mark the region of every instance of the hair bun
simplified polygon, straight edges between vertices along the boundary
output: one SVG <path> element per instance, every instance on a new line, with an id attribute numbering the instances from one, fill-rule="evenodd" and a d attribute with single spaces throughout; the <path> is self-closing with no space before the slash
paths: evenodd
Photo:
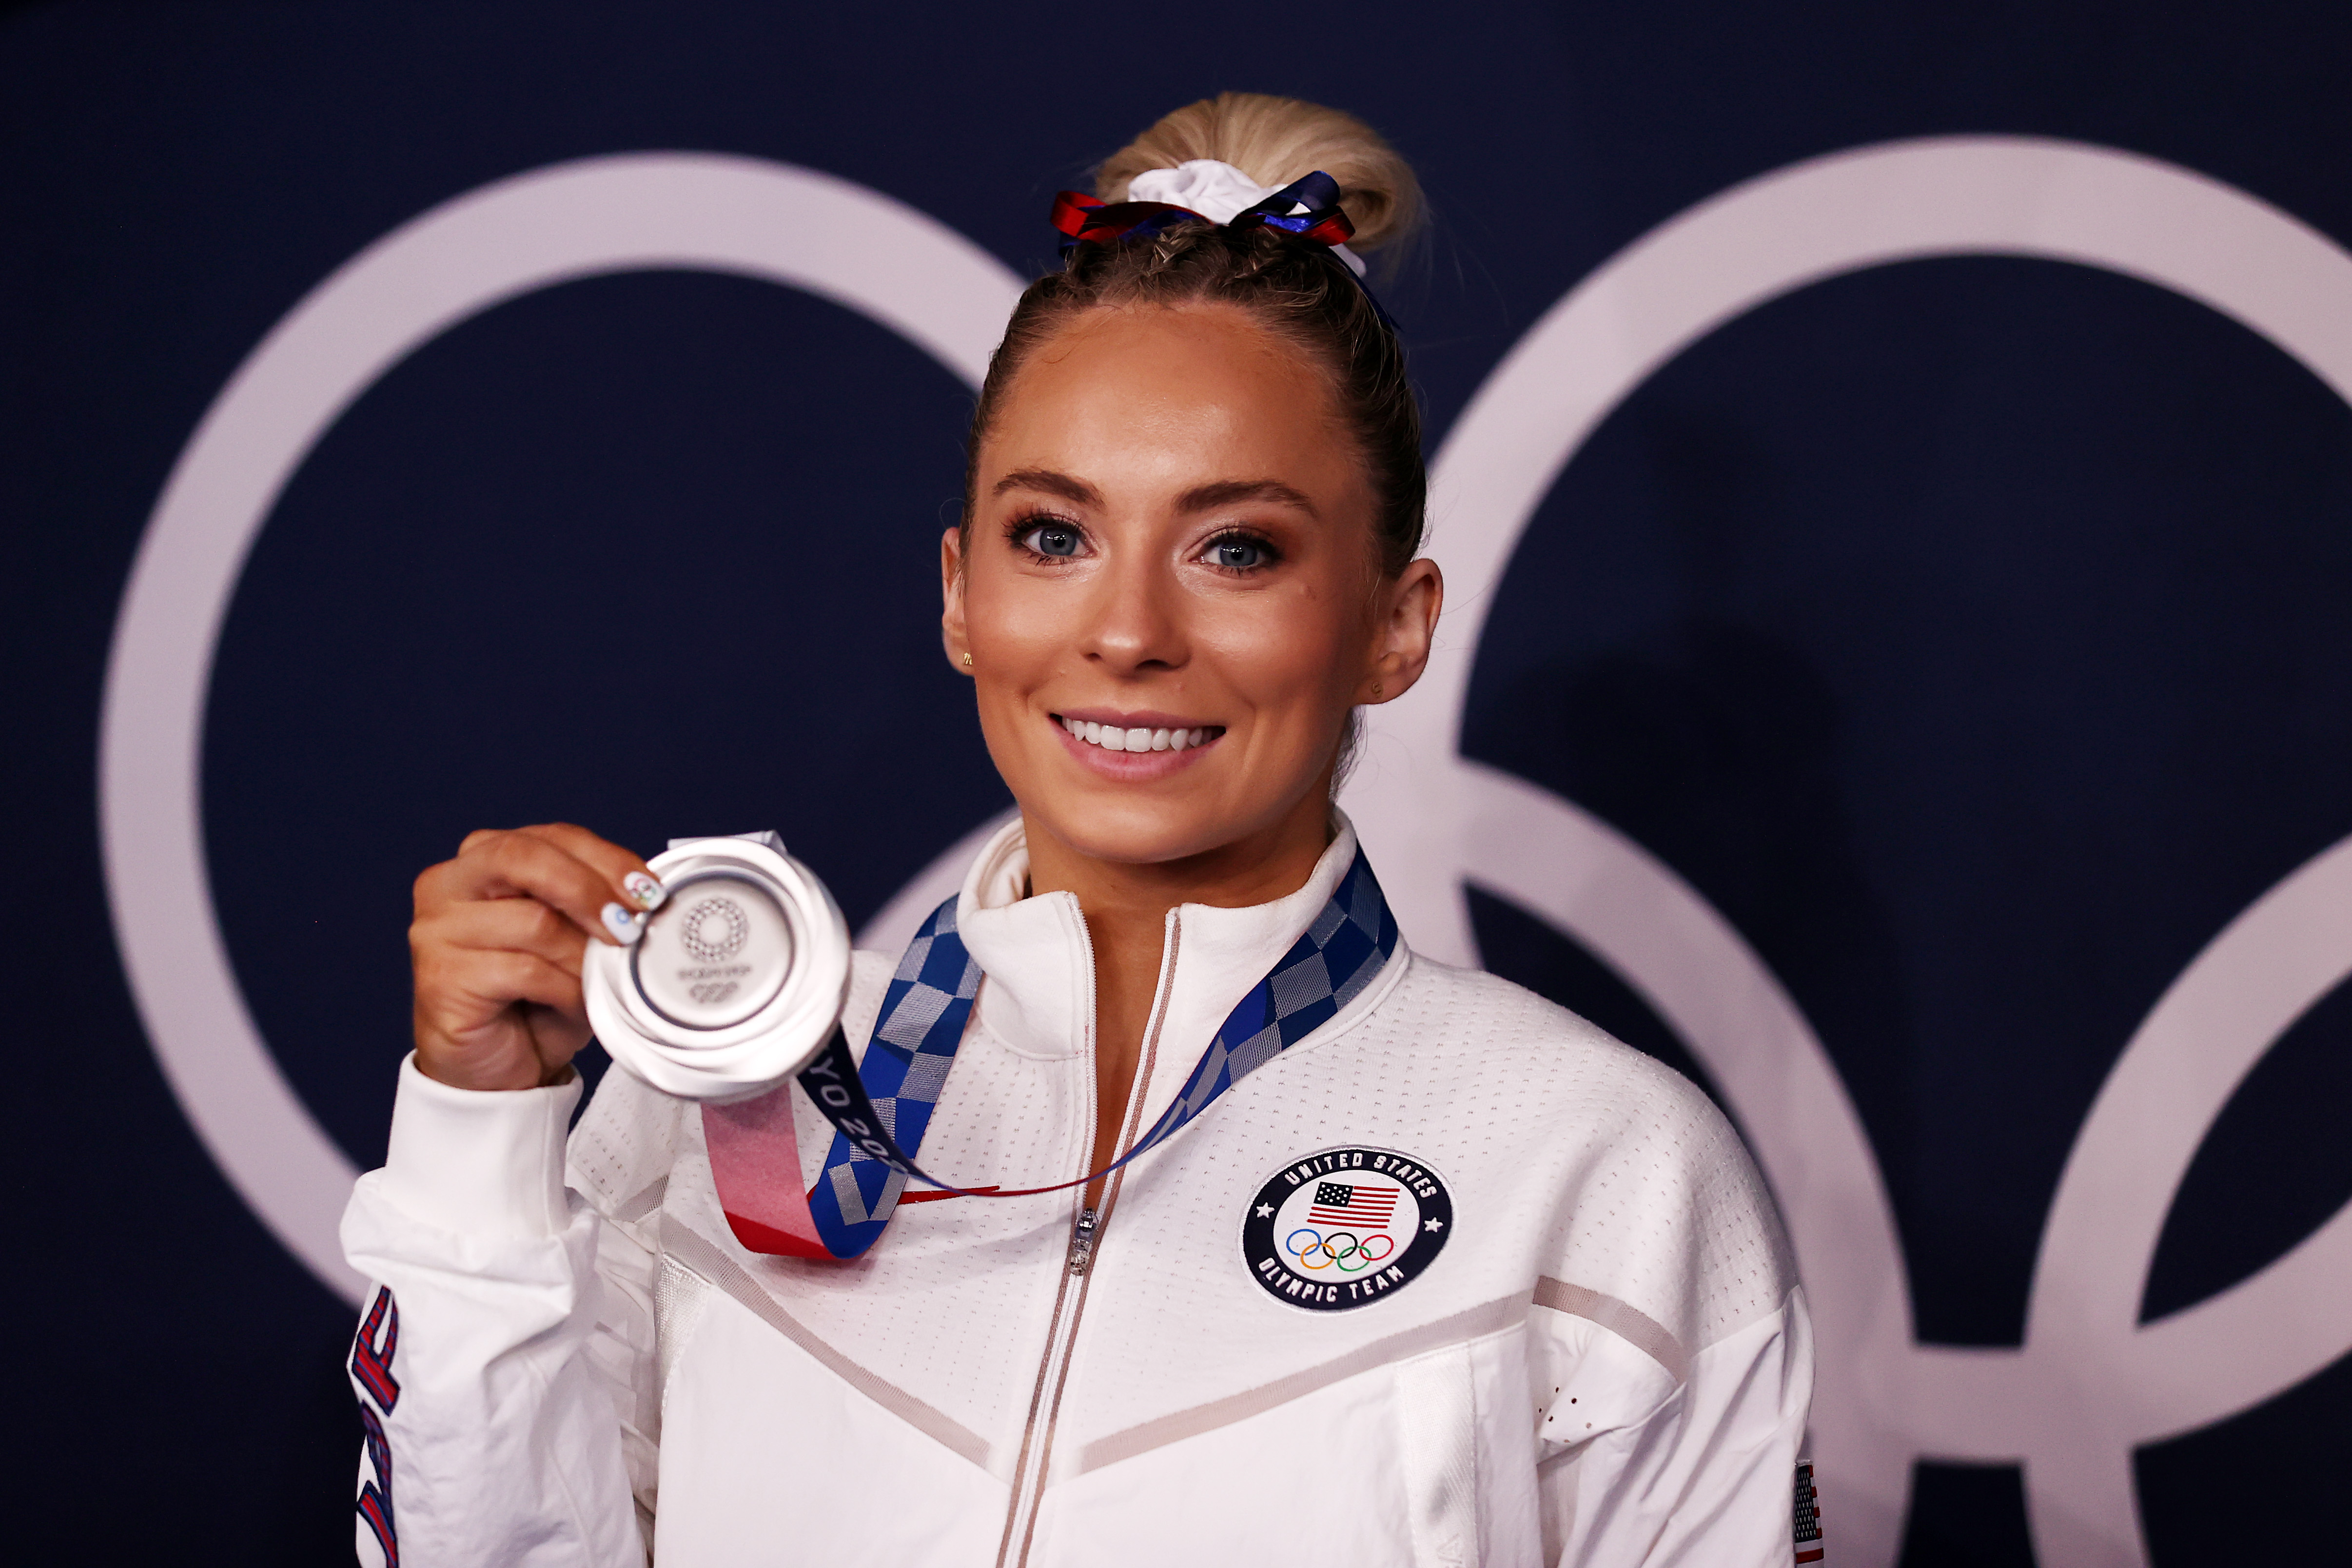
<path id="1" fill-rule="evenodd" d="M 1368 252 L 1404 237 L 1420 225 L 1423 205 L 1420 186 L 1409 164 L 1369 125 L 1343 111 L 1293 99 L 1263 94 L 1226 92 L 1178 109 L 1160 119 L 1103 164 L 1097 174 L 1096 195 L 1107 202 L 1124 201 L 1129 182 L 1147 170 L 1175 167 L 1190 160 L 1212 159 L 1233 164 L 1263 186 L 1281 187 L 1320 169 L 1339 184 L 1342 208 L 1355 226 L 1349 247 Z"/>

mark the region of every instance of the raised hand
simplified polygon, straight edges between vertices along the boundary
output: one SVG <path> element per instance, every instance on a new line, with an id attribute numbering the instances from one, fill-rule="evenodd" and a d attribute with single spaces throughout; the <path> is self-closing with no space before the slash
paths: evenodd
<path id="1" fill-rule="evenodd" d="M 469 1089 L 521 1089 L 565 1081 L 572 1059 L 590 1037 L 580 979 L 586 941 L 632 943 L 664 892 L 639 857 L 574 825 L 554 824 L 469 834 L 454 859 L 429 868 L 416 880 L 410 938 L 415 984 L 414 1027 L 419 1069 L 440 1082 Z"/>

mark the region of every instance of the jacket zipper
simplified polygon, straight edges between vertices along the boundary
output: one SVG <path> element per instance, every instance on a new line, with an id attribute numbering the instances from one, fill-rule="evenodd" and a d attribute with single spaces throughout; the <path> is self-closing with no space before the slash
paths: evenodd
<path id="1" fill-rule="evenodd" d="M 1097 1211 L 1091 1207 L 1082 1207 L 1076 1219 L 1068 1254 L 1068 1271 L 1073 1275 L 1086 1275 L 1091 1258 L 1096 1235 L 1099 1224 Z"/>
<path id="2" fill-rule="evenodd" d="M 1015 1471 L 997 1568 L 1025 1568 L 1051 1457 L 1055 1425 L 1075 1339 L 1094 1269 L 1097 1251 L 1127 1173 L 1123 1167 L 1107 1181 L 1098 1209 L 1087 1205 L 1083 1187 L 1076 1202 L 1072 1233 Z M 1116 1153 L 1125 1153 L 1138 1135 L 1139 1117 L 1156 1063 L 1157 1046 L 1169 999 L 1180 935 L 1179 913 L 1171 909 L 1167 915 L 1161 971 L 1142 1051 L 1132 1084 Z M 1087 938 L 1090 984 L 1095 974 L 1090 936 Z M 1087 1037 L 1091 1063 L 1095 1027 L 1089 1019 Z"/>

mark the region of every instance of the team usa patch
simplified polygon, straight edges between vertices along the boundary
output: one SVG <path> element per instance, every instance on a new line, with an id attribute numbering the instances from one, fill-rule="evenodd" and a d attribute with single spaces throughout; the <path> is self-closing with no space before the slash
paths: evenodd
<path id="1" fill-rule="evenodd" d="M 1410 1157 L 1387 1150 L 1343 1146 L 1286 1164 L 1257 1191 L 1244 1217 L 1241 1250 L 1251 1275 L 1270 1295 L 1288 1305 L 1318 1311 L 1345 1310 L 1377 1301 L 1418 1277 L 1434 1260 L 1453 1231 L 1454 1215 L 1450 1194 L 1433 1172 Z"/>

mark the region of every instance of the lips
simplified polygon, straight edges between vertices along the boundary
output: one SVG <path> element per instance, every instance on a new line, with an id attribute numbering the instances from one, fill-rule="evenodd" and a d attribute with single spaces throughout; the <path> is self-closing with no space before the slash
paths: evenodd
<path id="1" fill-rule="evenodd" d="M 1223 732 L 1222 726 L 1196 726 L 1107 723 L 1064 715 L 1057 718 L 1066 731 L 1087 745 L 1115 752 L 1181 752 L 1196 747 Z"/>
<path id="2" fill-rule="evenodd" d="M 1183 769 L 1226 733 L 1224 726 L 1188 721 L 1187 716 L 1153 711 L 1129 712 L 1108 710 L 1084 710 L 1048 716 L 1071 752 L 1095 773 L 1129 784 L 1165 777 Z"/>

